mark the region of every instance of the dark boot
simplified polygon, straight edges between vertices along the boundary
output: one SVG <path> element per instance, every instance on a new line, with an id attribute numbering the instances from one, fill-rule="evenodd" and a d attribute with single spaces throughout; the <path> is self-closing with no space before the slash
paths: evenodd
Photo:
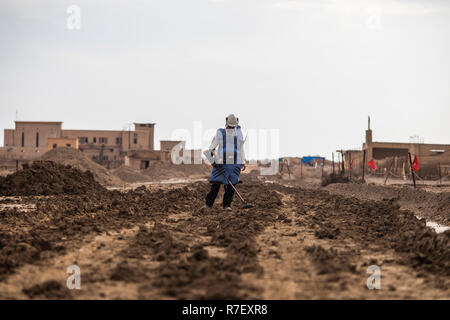
<path id="1" fill-rule="evenodd" d="M 225 191 L 223 199 L 223 207 L 226 208 L 230 208 L 231 206 L 232 200 L 235 192 L 233 187 L 230 185 L 228 184 L 224 186 Z"/>
<path id="2" fill-rule="evenodd" d="M 206 202 L 206 206 L 211 207 L 212 207 L 220 189 L 220 187 L 221 183 L 213 182 L 211 185 L 210 191 L 206 197 L 205 202 Z"/>

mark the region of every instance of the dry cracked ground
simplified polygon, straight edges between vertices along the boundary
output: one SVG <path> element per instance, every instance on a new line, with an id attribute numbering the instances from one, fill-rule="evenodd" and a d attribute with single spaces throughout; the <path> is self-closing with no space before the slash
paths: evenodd
<path id="1" fill-rule="evenodd" d="M 216 208 L 206 212 L 201 209 L 209 184 L 201 182 L 175 186 L 143 187 L 125 192 L 105 191 L 76 195 L 14 196 L 2 197 L 0 203 L 0 299 L 7 299 L 450 299 L 450 231 L 438 235 L 410 212 L 401 209 L 395 200 L 375 201 L 337 195 L 321 190 L 311 190 L 259 182 L 250 179 L 238 187 L 255 208 L 242 210 L 236 198 L 233 213 L 224 212 L 217 203 Z M 77 265 L 81 272 L 81 289 L 68 290 L 66 283 L 68 278 L 67 267 Z M 381 289 L 372 291 L 367 288 L 368 266 L 378 266 L 381 273 Z"/>

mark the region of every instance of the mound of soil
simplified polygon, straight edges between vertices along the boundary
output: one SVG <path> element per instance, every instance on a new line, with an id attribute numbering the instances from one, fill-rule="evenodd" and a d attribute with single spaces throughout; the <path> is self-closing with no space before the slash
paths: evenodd
<path id="1" fill-rule="evenodd" d="M 149 182 L 154 180 L 150 177 L 150 176 L 143 174 L 138 171 L 132 169 L 132 168 L 126 166 L 122 166 L 112 171 L 112 173 L 123 181 L 128 183 Z"/>
<path id="2" fill-rule="evenodd" d="M 325 189 L 333 193 L 354 197 L 361 199 L 379 200 L 390 199 L 397 201 L 401 207 L 414 211 L 417 215 L 446 225 L 450 224 L 450 192 L 430 192 L 419 189 L 414 189 L 408 186 L 384 186 L 372 184 L 366 184 L 348 183 L 346 184 L 335 184 L 327 186 Z"/>
<path id="3" fill-rule="evenodd" d="M 9 170 L 4 170 L 0 169 L 0 177 L 3 177 L 8 175 L 9 174 L 13 173 L 13 171 Z"/>
<path id="4" fill-rule="evenodd" d="M 94 178 L 90 171 L 83 172 L 70 166 L 63 165 L 49 161 L 34 161 L 31 166 L 25 165 L 23 169 L 11 174 L 0 180 L 0 195 L 5 196 L 21 195 L 19 196 L 41 195 L 79 194 L 89 194 L 102 192 L 106 191 Z"/>
<path id="5" fill-rule="evenodd" d="M 355 266 L 349 263 L 348 258 L 346 255 L 332 248 L 328 250 L 319 245 L 314 245 L 305 248 L 306 252 L 310 255 L 312 259 L 318 268 L 318 274 L 324 274 L 335 273 L 341 270 L 355 272 Z"/>
<path id="6" fill-rule="evenodd" d="M 29 288 L 25 288 L 22 290 L 29 298 L 60 299 L 66 299 L 71 298 L 70 291 L 65 288 L 61 283 L 54 280 L 50 280 L 40 284 L 35 285 Z"/>
<path id="7" fill-rule="evenodd" d="M 346 183 L 350 182 L 349 178 L 343 175 L 339 174 L 331 173 L 331 174 L 324 176 L 322 180 L 322 186 L 324 187 L 330 184 L 339 183 Z"/>
<path id="8" fill-rule="evenodd" d="M 260 170 L 258 169 L 254 169 L 248 172 L 241 172 L 244 174 L 248 176 L 254 177 L 258 177 L 260 174 Z"/>
<path id="9" fill-rule="evenodd" d="M 73 167 L 82 171 L 90 171 L 93 175 L 96 181 L 106 186 L 121 186 L 124 184 L 122 180 L 113 174 L 109 172 L 106 168 L 96 163 L 87 157 L 80 151 L 73 148 L 69 148 L 63 147 L 61 148 L 56 148 L 49 151 L 42 155 L 38 160 L 48 161 L 52 161 L 61 164 L 66 165 L 70 165 Z"/>

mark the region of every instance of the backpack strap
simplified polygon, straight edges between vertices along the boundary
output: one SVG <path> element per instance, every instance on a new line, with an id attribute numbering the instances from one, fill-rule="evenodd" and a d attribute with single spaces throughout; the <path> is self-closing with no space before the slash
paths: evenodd
<path id="1" fill-rule="evenodd" d="M 223 141 L 222 150 L 222 155 L 223 163 L 226 164 L 226 130 L 222 128 L 220 128 L 219 131 L 221 132 Z"/>

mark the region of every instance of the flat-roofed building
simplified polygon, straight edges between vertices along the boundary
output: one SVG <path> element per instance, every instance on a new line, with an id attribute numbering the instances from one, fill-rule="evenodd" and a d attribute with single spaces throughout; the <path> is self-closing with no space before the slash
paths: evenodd
<path id="1" fill-rule="evenodd" d="M 364 151 L 367 162 L 373 159 L 377 164 L 380 175 L 389 167 L 393 170 L 395 174 L 403 175 L 410 170 L 409 158 L 408 154 L 410 153 L 413 159 L 417 155 L 420 165 L 419 176 L 424 177 L 431 177 L 436 178 L 439 170 L 439 164 L 443 167 L 450 165 L 450 144 L 428 144 L 418 141 L 412 141 L 408 143 L 388 142 L 383 142 L 373 141 L 373 133 L 370 127 L 370 119 L 369 117 L 368 128 L 366 131 L 366 139 L 362 146 L 362 150 L 348 150 L 344 151 L 345 168 L 350 168 L 350 164 L 353 163 L 353 171 L 361 173 Z"/>
<path id="2" fill-rule="evenodd" d="M 147 151 L 154 151 L 154 123 L 134 123 L 134 130 L 68 130 L 62 129 L 62 122 L 28 121 L 15 121 L 15 129 L 4 129 L 4 146 L 0 148 L 0 166 L 4 166 L 8 167 L 15 166 L 17 161 L 21 163 L 39 158 L 44 153 L 55 146 L 60 147 L 69 145 L 80 150 L 88 157 L 97 162 L 110 168 L 117 167 L 124 163 L 125 156 L 134 151 L 142 150 Z"/>

